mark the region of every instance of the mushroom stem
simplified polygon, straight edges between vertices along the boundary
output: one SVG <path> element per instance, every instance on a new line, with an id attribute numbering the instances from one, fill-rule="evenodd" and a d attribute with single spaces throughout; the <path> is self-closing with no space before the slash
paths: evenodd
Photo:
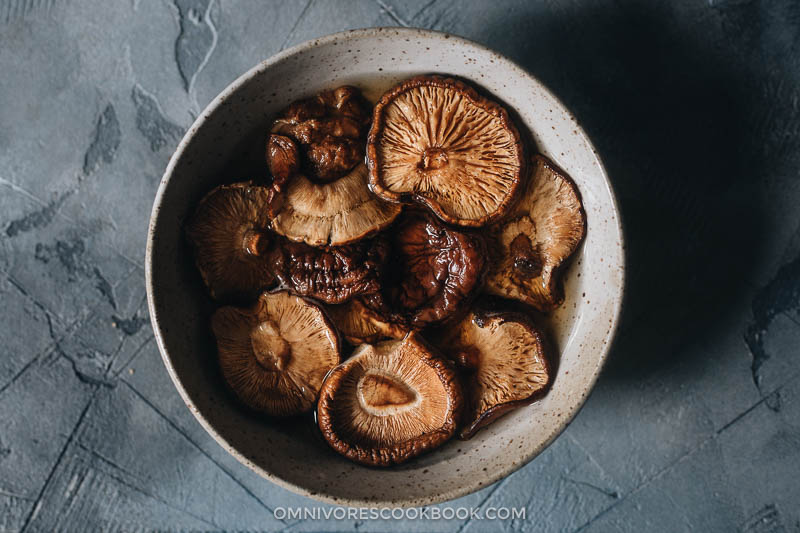
<path id="1" fill-rule="evenodd" d="M 358 398 L 361 405 L 366 411 L 375 416 L 389 416 L 411 408 L 419 403 L 418 394 L 398 377 L 382 373 L 369 372 L 360 379 L 357 389 Z"/>
<path id="2" fill-rule="evenodd" d="M 253 330 L 251 334 L 251 342 L 256 359 L 263 368 L 269 371 L 283 371 L 286 367 L 289 361 L 291 352 L 291 348 L 287 341 L 282 337 L 276 324 L 270 320 L 265 320 L 257 325 Z"/>
<path id="3" fill-rule="evenodd" d="M 422 159 L 420 163 L 420 167 L 425 170 L 436 170 L 445 167 L 448 163 L 448 159 L 446 151 L 441 148 L 435 147 L 430 147 L 425 149 L 422 155 Z"/>
<path id="4" fill-rule="evenodd" d="M 249 229 L 244 232 L 242 240 L 244 250 L 246 254 L 254 256 L 262 255 L 269 243 L 269 238 L 263 233 L 257 230 Z"/>
<path id="5" fill-rule="evenodd" d="M 529 236 L 524 233 L 521 233 L 510 242 L 510 254 L 513 259 L 514 268 L 527 276 L 533 277 L 539 275 L 542 271 L 542 263 L 531 242 Z"/>
<path id="6" fill-rule="evenodd" d="M 478 368 L 480 361 L 480 353 L 478 349 L 473 346 L 466 346 L 461 350 L 459 351 L 455 357 L 456 363 L 462 368 L 466 370 L 474 370 Z"/>

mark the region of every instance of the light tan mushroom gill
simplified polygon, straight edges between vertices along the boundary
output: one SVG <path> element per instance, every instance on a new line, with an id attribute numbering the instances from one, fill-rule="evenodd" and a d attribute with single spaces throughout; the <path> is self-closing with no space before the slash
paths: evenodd
<path id="1" fill-rule="evenodd" d="M 360 164 L 345 176 L 333 182 L 323 184 L 314 182 L 301 175 L 296 175 L 287 185 L 285 199 L 273 222 L 273 229 L 278 233 L 294 241 L 301 241 L 313 246 L 328 245 L 334 246 L 347 244 L 359 240 L 377 232 L 389 225 L 401 211 L 401 206 L 381 200 L 369 190 L 367 183 L 367 170 L 365 164 Z"/>

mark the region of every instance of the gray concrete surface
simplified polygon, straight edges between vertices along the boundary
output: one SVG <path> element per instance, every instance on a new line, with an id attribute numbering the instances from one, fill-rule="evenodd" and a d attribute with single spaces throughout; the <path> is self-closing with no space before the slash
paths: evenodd
<path id="1" fill-rule="evenodd" d="M 794 0 L 555 1 L 364 0 L 360 1 L 130 0 L 1 0 L 0 5 L 0 433 L 0 531 L 133 531 L 168 530 L 337 531 L 800 531 L 800 59 L 800 4 Z M 446 506 L 524 506 L 527 520 L 279 520 L 275 508 L 317 505 L 261 479 L 226 454 L 200 427 L 179 399 L 162 366 L 147 319 L 142 269 L 147 221 L 158 180 L 183 131 L 212 97 L 249 66 L 289 45 L 338 30 L 375 25 L 404 25 L 436 28 L 478 40 L 522 63 L 558 94 L 594 138 L 619 194 L 628 236 L 629 280 L 626 314 L 610 363 L 584 410 L 562 436 L 534 462 L 495 485 Z"/>

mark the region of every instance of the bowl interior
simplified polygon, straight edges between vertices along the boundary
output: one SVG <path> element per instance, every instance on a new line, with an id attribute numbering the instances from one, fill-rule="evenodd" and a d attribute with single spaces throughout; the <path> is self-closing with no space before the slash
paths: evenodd
<path id="1" fill-rule="evenodd" d="M 517 469 L 537 455 L 566 425 L 578 410 L 593 385 L 609 347 L 619 314 L 623 279 L 623 251 L 617 209 L 604 170 L 588 139 L 567 110 L 537 81 L 510 61 L 476 44 L 444 34 L 418 30 L 375 29 L 346 32 L 295 47 L 259 65 L 231 85 L 204 112 L 187 133 L 167 169 L 155 202 L 148 243 L 147 269 L 150 310 L 160 350 L 172 378 L 193 413 L 221 445 L 254 470 L 291 490 L 327 501 L 352 505 L 422 505 L 446 500 L 477 490 Z M 537 150 L 548 156 L 569 173 L 580 189 L 589 222 L 586 239 L 566 274 L 566 302 L 545 324 L 560 353 L 554 387 L 544 399 L 507 415 L 468 441 L 453 440 L 436 451 L 396 468 L 377 469 L 358 466 L 335 454 L 317 435 L 312 418 L 276 423 L 242 410 L 225 389 L 216 366 L 216 349 L 207 324 L 213 305 L 208 301 L 183 236 L 183 222 L 203 195 L 219 183 L 256 178 L 263 174 L 263 137 L 271 117 L 291 101 L 343 83 L 359 86 L 373 101 L 394 82 L 419 73 L 446 73 L 473 81 L 516 112 L 520 130 L 527 130 Z"/>

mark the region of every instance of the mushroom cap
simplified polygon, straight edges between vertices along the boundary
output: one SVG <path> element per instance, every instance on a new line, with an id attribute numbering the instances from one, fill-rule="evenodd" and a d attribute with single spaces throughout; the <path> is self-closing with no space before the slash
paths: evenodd
<path id="1" fill-rule="evenodd" d="M 551 383 L 551 372 L 544 337 L 528 317 L 519 313 L 493 313 L 477 314 L 473 312 L 455 327 L 448 330 L 438 343 L 446 355 L 457 362 L 463 371 L 462 382 L 466 403 L 463 426 L 459 437 L 466 439 L 474 435 L 477 430 L 487 425 L 509 411 L 537 400 L 547 391 Z"/>
<path id="2" fill-rule="evenodd" d="M 369 126 L 370 118 L 369 107 L 356 87 L 344 86 L 335 89 L 323 91 L 312 97 L 293 102 L 273 124 L 271 131 L 293 139 L 302 147 L 302 166 L 309 177 L 319 182 L 331 182 L 345 175 L 364 159 L 364 137 Z"/>
<path id="3" fill-rule="evenodd" d="M 186 227 L 186 234 L 194 250 L 197 267 L 212 297 L 219 300 L 234 300 L 251 297 L 274 284 L 276 279 L 270 264 L 265 258 L 275 237 L 269 229 L 271 216 L 270 211 L 275 202 L 274 191 L 266 187 L 256 185 L 250 182 L 219 186 L 207 194 L 201 201 Z"/>
<path id="4" fill-rule="evenodd" d="M 313 247 L 303 243 L 293 242 L 282 239 L 277 243 L 275 252 L 271 255 L 273 269 L 281 282 L 299 294 L 317 299 L 329 304 L 338 304 L 343 303 L 357 296 L 374 293 L 380 289 L 379 279 L 381 270 L 388 256 L 388 247 L 384 239 L 378 237 L 350 245 L 335 247 Z"/>
<path id="5" fill-rule="evenodd" d="M 519 300 L 542 311 L 549 311 L 559 306 L 563 301 L 560 271 L 578 247 L 585 234 L 586 220 L 579 193 L 574 183 L 564 172 L 543 156 L 537 154 L 532 161 L 530 176 L 519 200 L 505 221 L 491 228 L 496 249 L 486 282 L 486 293 Z"/>
<path id="6" fill-rule="evenodd" d="M 289 416 L 309 411 L 313 408 L 326 373 L 340 362 L 340 349 L 338 337 L 323 311 L 316 305 L 286 291 L 263 293 L 251 308 L 221 307 L 212 316 L 212 329 L 217 341 L 220 368 L 227 384 L 242 402 L 253 409 L 277 417 Z"/>
<path id="7" fill-rule="evenodd" d="M 390 224 L 400 213 L 402 206 L 385 201 L 371 193 L 367 185 L 367 167 L 362 163 L 345 176 L 330 183 L 316 183 L 301 175 L 297 175 L 287 184 L 285 199 L 273 222 L 274 231 L 294 241 L 304 242 L 313 246 L 331 245 L 337 246 L 355 242 L 381 230 Z"/>
<path id="8" fill-rule="evenodd" d="M 329 305 L 325 307 L 332 322 L 340 334 L 346 341 L 355 346 L 367 343 L 373 343 L 386 339 L 396 339 L 401 338 L 409 331 L 399 325 L 381 320 L 378 316 L 371 312 L 357 298 L 343 304 L 337 305 Z"/>
<path id="9" fill-rule="evenodd" d="M 449 362 L 435 355 L 432 348 L 415 333 L 411 333 L 402 340 L 389 341 L 373 345 L 365 344 L 357 348 L 352 357 L 331 371 L 323 384 L 317 409 L 318 423 L 324 438 L 337 452 L 358 463 L 376 466 L 385 466 L 401 463 L 437 447 L 450 438 L 455 432 L 463 401 L 461 387 Z"/>
<path id="10" fill-rule="evenodd" d="M 447 223 L 465 226 L 482 226 L 502 216 L 510 206 L 520 183 L 524 164 L 523 149 L 519 134 L 505 110 L 499 105 L 478 94 L 473 88 L 459 81 L 435 76 L 424 76 L 411 79 L 388 91 L 374 107 L 373 124 L 368 137 L 367 152 L 370 186 L 380 197 L 393 201 L 411 201 L 424 204 Z"/>
<path id="11" fill-rule="evenodd" d="M 447 227 L 432 215 L 421 211 L 410 211 L 401 220 L 393 233 L 392 255 L 386 265 L 380 291 L 364 297 L 363 301 L 370 310 L 384 320 L 413 329 L 421 329 L 429 325 L 450 319 L 465 309 L 481 285 L 486 264 L 486 247 L 482 238 L 478 235 Z"/>
<path id="12" fill-rule="evenodd" d="M 276 134 L 270 134 L 267 141 L 266 156 L 268 167 L 273 179 L 272 184 L 273 188 L 279 191 L 283 189 L 284 184 L 300 170 L 300 158 L 299 149 L 296 143 L 288 137 Z"/>

